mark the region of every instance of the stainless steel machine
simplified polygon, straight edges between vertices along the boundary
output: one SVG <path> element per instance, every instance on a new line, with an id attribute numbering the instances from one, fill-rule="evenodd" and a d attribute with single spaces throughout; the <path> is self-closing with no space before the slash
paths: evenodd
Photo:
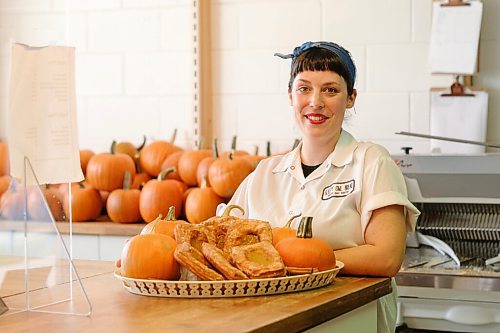
<path id="1" fill-rule="evenodd" d="M 500 332 L 500 154 L 488 154 L 471 156 L 439 155 L 410 155 L 392 156 L 405 176 L 410 201 L 421 211 L 416 227 L 416 232 L 408 235 L 406 256 L 402 267 L 396 278 L 398 289 L 398 322 L 410 328 L 454 332 Z"/>

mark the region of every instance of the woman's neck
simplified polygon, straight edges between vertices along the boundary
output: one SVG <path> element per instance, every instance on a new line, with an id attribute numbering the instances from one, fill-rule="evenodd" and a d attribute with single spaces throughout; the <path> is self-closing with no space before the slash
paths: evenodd
<path id="1" fill-rule="evenodd" d="M 324 162 L 329 155 L 333 152 L 340 136 L 340 132 L 335 135 L 335 136 L 324 139 L 306 138 L 305 136 L 302 140 L 301 156 L 301 160 L 303 164 L 312 166 L 314 165 L 318 165 Z"/>

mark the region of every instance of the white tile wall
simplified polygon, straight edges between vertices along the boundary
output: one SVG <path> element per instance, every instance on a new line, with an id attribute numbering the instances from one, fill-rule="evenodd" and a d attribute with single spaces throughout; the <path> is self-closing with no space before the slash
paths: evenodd
<path id="1" fill-rule="evenodd" d="M 309 40 L 333 40 L 343 45 L 351 51 L 358 69 L 357 87 L 359 98 L 351 124 L 358 139 L 383 142 L 396 153 L 403 144 L 413 145 L 418 152 L 428 152 L 428 142 L 424 139 L 408 138 L 392 135 L 395 129 L 428 132 L 429 107 L 428 94 L 431 87 L 447 87 L 453 82 L 451 75 L 431 75 L 426 64 L 432 14 L 430 0 L 212 0 L 211 4 L 214 113 L 213 131 L 222 149 L 228 147 L 232 136 L 238 134 L 239 147 L 251 149 L 257 143 L 263 152 L 266 140 L 272 140 L 273 151 L 287 148 L 296 136 L 286 97 L 290 61 L 273 57 L 274 52 L 288 53 L 299 43 Z M 116 138 L 138 142 L 144 133 L 151 139 L 169 138 L 174 128 L 178 128 L 177 144 L 192 148 L 193 130 L 193 113 L 192 0 L 1 0 L 0 7 L 0 139 L 5 137 L 8 56 L 10 39 L 39 45 L 53 43 L 75 45 L 77 53 L 76 74 L 78 122 L 80 146 L 98 151 L 108 149 L 110 140 Z M 474 77 L 475 84 L 484 86 L 490 94 L 489 107 L 488 140 L 500 141 L 500 28 L 500 1 L 485 0 L 480 49 L 480 73 Z M 393 119 L 386 123 L 380 119 Z M 123 119 L 118 126 L 116 119 Z"/>

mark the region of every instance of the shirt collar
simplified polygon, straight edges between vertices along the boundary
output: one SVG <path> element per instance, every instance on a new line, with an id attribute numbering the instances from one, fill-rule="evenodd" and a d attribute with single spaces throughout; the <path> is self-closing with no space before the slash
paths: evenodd
<path id="1" fill-rule="evenodd" d="M 337 167 L 341 167 L 346 165 L 352 162 L 354 152 L 357 147 L 358 143 L 352 135 L 348 132 L 343 129 L 342 130 L 337 143 L 333 152 L 326 158 L 326 163 L 331 164 Z M 284 172 L 293 165 L 297 164 L 297 159 L 300 163 L 300 153 L 302 145 L 301 141 L 298 146 L 293 150 L 284 155 L 278 164 L 272 171 L 274 173 Z"/>

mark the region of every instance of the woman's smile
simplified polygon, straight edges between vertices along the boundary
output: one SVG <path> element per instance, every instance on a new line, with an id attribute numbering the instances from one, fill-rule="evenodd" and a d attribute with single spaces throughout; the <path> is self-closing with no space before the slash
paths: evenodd
<path id="1" fill-rule="evenodd" d="M 305 117 L 311 124 L 316 125 L 322 124 L 326 122 L 326 121 L 330 118 L 322 114 L 312 113 L 308 113 L 310 114 L 306 114 Z"/>

